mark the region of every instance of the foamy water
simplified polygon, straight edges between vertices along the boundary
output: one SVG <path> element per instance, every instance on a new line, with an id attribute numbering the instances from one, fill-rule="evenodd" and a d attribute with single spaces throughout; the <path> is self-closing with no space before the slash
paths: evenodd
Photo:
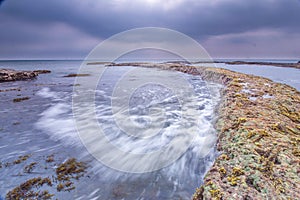
<path id="1" fill-rule="evenodd" d="M 115 67 L 107 69 L 96 90 L 95 104 L 97 120 L 105 135 L 104 139 L 94 135 L 89 136 L 91 148 L 114 160 L 118 160 L 124 166 L 140 169 L 138 165 L 132 162 L 132 153 L 143 154 L 160 151 L 171 142 L 176 139 L 183 140 L 187 137 L 189 132 L 196 133 L 186 146 L 178 146 L 179 150 L 187 148 L 181 155 L 167 166 L 145 173 L 134 173 L 124 172 L 106 165 L 95 159 L 91 163 L 91 169 L 97 178 L 95 186 L 100 184 L 101 188 L 95 191 L 94 197 L 102 199 L 165 199 L 176 198 L 189 199 L 195 190 L 200 184 L 205 173 L 212 164 L 216 153 L 214 147 L 216 140 L 216 133 L 212 125 L 214 118 L 214 109 L 219 99 L 218 93 L 220 86 L 215 84 L 208 85 L 198 77 L 183 74 L 176 72 L 168 72 L 161 77 L 167 80 L 179 76 L 183 77 L 196 95 L 186 98 L 186 102 L 181 102 L 171 89 L 167 88 L 160 84 L 148 83 L 136 89 L 130 98 L 128 105 L 129 112 L 132 124 L 131 130 L 137 127 L 147 129 L 151 128 L 155 129 L 155 126 L 151 126 L 153 118 L 149 117 L 149 112 L 159 112 L 156 120 L 165 122 L 150 138 L 137 138 L 127 134 L 118 125 L 115 120 L 115 114 L 112 110 L 112 99 L 116 100 L 123 97 L 114 96 L 113 92 L 119 80 L 130 68 L 123 69 Z M 62 143 L 66 147 L 84 147 L 76 129 L 76 121 L 73 115 L 74 110 L 86 109 L 82 106 L 74 107 L 70 100 L 72 93 L 60 92 L 53 91 L 46 87 L 37 92 L 40 97 L 50 100 L 53 104 L 40 114 L 40 119 L 34 124 L 38 129 L 48 134 L 52 140 Z M 168 159 L 169 157 L 148 157 L 142 169 L 155 168 L 159 165 L 161 159 Z M 113 150 L 98 145 L 108 139 L 112 145 L 126 153 L 120 158 Z M 187 113 L 197 112 L 197 119 L 193 120 L 190 115 L 182 115 L 182 108 L 188 109 Z M 92 128 L 87 120 L 81 115 L 84 126 L 83 131 L 91 131 Z M 130 77 L 131 82 L 143 78 L 143 75 Z M 85 150 L 79 157 L 83 158 L 89 156 Z M 171 156 L 173 152 L 170 148 L 166 153 Z M 157 69 L 144 69 L 148 71 Z M 164 112 L 162 117 L 160 111 Z M 121 196 L 115 194 L 119 192 Z"/>

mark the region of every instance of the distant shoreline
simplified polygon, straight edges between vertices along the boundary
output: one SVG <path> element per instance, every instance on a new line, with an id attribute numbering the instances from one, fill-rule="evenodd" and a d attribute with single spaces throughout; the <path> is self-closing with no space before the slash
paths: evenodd
<path id="1" fill-rule="evenodd" d="M 300 61 L 294 63 L 290 62 L 284 63 L 286 62 L 278 62 L 258 61 L 243 61 L 239 60 L 235 61 L 227 61 L 223 60 L 217 61 L 211 60 L 213 61 L 199 61 L 190 63 L 186 61 L 181 61 L 177 60 L 179 61 L 168 61 L 160 63 L 156 63 L 159 64 L 193 64 L 191 65 L 196 64 L 218 63 L 222 63 L 230 65 L 260 65 L 265 66 L 284 67 L 288 67 L 293 68 L 300 69 Z M 110 66 L 126 66 L 130 64 L 131 65 L 142 65 L 146 63 L 149 64 L 149 62 L 123 62 L 117 63 L 111 62 L 113 63 L 104 62 L 100 62 L 94 61 L 96 62 L 89 62 L 86 64 L 90 65 L 107 64 Z"/>
<path id="2" fill-rule="evenodd" d="M 300 69 L 300 61 L 296 63 L 288 63 L 266 62 L 262 62 L 246 61 L 231 61 L 227 62 L 217 61 L 212 62 L 215 63 L 223 63 L 233 65 L 263 65 L 279 67 L 288 67 Z"/>

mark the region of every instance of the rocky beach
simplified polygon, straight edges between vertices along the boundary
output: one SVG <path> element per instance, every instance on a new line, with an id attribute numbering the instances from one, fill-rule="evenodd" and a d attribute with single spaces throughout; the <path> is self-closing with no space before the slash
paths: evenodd
<path id="1" fill-rule="evenodd" d="M 209 199 L 295 199 L 300 198 L 298 193 L 300 182 L 299 174 L 300 154 L 299 144 L 300 140 L 300 92 L 287 85 L 274 82 L 266 78 L 239 73 L 224 69 L 217 68 L 193 66 L 180 63 L 165 63 L 161 64 L 145 63 L 113 63 L 106 66 L 129 66 L 149 68 L 157 68 L 165 70 L 173 70 L 201 77 L 204 81 L 217 83 L 225 86 L 221 91 L 221 101 L 215 111 L 218 116 L 214 124 L 217 131 L 218 140 L 216 146 L 218 152 L 215 161 L 205 176 L 202 184 L 195 192 L 192 200 Z M 31 154 L 27 154 L 16 158 L 10 162 L 1 162 L 0 169 L 10 170 L 16 165 L 24 165 L 24 174 L 31 174 L 37 166 L 51 166 L 58 169 L 50 173 L 52 177 L 31 176 L 26 181 L 18 183 L 18 186 L 10 190 L 6 195 L 6 199 L 31 198 L 40 197 L 46 199 L 51 199 L 55 197 L 53 191 L 60 192 L 72 192 L 77 182 L 88 173 L 87 164 L 72 157 L 56 162 L 55 156 L 49 155 L 39 162 L 30 161 Z M 3 69 L 1 73 L 3 82 L 35 79 L 39 73 L 49 73 L 49 70 L 16 71 Z M 22 104 L 24 100 L 29 100 L 31 95 L 13 100 Z M 74 73 L 60 77 L 89 76 Z M 38 190 L 42 186 L 51 190 Z M 7 89 L 0 92 L 10 92 L 15 90 Z"/>

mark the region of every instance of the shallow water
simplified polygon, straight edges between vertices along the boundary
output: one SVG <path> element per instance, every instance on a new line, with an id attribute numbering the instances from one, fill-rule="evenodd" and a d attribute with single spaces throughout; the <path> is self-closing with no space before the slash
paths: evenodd
<path id="1" fill-rule="evenodd" d="M 51 176 L 51 170 L 55 169 L 55 166 L 49 166 L 45 170 L 45 157 L 54 153 L 56 159 L 61 162 L 70 157 L 75 157 L 89 162 L 88 176 L 75 183 L 76 189 L 70 192 L 58 192 L 54 189 L 48 187 L 49 193 L 55 193 L 57 198 L 62 199 L 190 199 L 195 190 L 200 184 L 205 173 L 212 164 L 216 153 L 214 148 L 216 133 L 212 126 L 214 118 L 213 111 L 219 99 L 218 92 L 220 86 L 215 84 L 209 85 L 199 78 L 177 72 L 163 72 L 157 69 L 144 69 L 136 73 L 132 73 L 133 67 L 114 67 L 106 68 L 101 80 L 98 82 L 95 93 L 95 108 L 97 121 L 101 126 L 106 139 L 116 147 L 127 153 L 121 158 L 114 154 L 112 149 L 97 146 L 101 141 L 94 142 L 97 135 L 89 135 L 91 149 L 100 151 L 104 155 L 108 155 L 112 160 L 117 159 L 123 163 L 121 171 L 101 163 L 89 154 L 82 142 L 76 130 L 82 121 L 85 126 L 84 130 L 88 132 L 93 131 L 88 122 L 86 124 L 84 117 L 74 120 L 74 111 L 82 111 L 82 116 L 86 113 L 84 105 L 80 106 L 72 105 L 72 95 L 76 97 L 78 91 L 73 92 L 74 78 L 63 78 L 64 75 L 77 72 L 81 62 L 50 61 L 38 62 L 0 62 L 2 67 L 26 70 L 41 69 L 52 69 L 52 74 L 42 74 L 35 80 L 0 84 L 0 89 L 15 88 L 21 88 L 21 91 L 13 91 L 0 93 L 1 97 L 0 112 L 0 132 L 1 136 L 0 147 L 1 159 L 2 163 L 14 161 L 19 155 L 32 154 L 26 163 L 35 162 L 40 163 L 33 173 L 27 175 L 23 171 L 24 165 L 14 165 L 13 167 L 0 169 L 0 196 L 4 197 L 9 190 L 31 177 L 42 176 Z M 193 134 L 193 139 L 187 144 L 179 142 L 175 149 L 183 150 L 178 159 L 165 166 L 161 166 L 161 160 L 165 160 L 170 157 L 152 157 L 141 165 L 132 161 L 131 152 L 145 155 L 162 150 L 164 146 L 179 138 L 185 141 L 187 136 Z M 123 104 L 117 104 L 124 97 L 115 93 L 119 85 L 120 93 L 137 83 L 144 83 L 133 90 L 128 101 L 127 107 L 123 108 Z M 169 83 L 178 83 L 177 89 L 181 87 L 179 79 L 184 80 L 191 87 L 182 93 L 183 100 L 173 91 L 177 90 L 165 86 Z M 156 130 L 149 138 L 140 138 L 140 135 L 128 135 L 128 130 L 151 130 Z M 127 108 L 130 115 L 129 125 L 122 129 L 115 117 L 119 112 L 121 119 L 128 120 L 124 114 Z M 11 102 L 20 95 L 29 96 L 30 100 L 18 103 Z M 123 169 L 129 168 L 133 170 L 148 169 L 145 173 L 131 173 Z M 145 82 L 145 76 L 153 77 L 153 73 L 157 75 L 156 82 Z M 173 152 L 171 148 L 164 152 L 172 158 Z M 116 102 L 114 107 L 118 112 L 114 113 L 111 102 Z M 150 124 L 157 123 L 161 125 L 158 129 Z M 191 113 L 197 113 L 197 119 L 192 118 Z M 90 72 L 93 76 L 94 72 L 91 67 Z M 162 110 L 164 118 L 160 119 Z M 193 95 L 187 93 L 192 91 Z"/>

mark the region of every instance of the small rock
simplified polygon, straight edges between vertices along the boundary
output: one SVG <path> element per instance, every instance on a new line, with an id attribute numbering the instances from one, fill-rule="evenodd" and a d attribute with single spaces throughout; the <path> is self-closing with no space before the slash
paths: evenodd
<path id="1" fill-rule="evenodd" d="M 51 72 L 50 70 L 49 70 L 34 70 L 33 72 L 40 74 L 52 73 Z"/>
<path id="2" fill-rule="evenodd" d="M 64 77 L 79 77 L 90 76 L 90 74 L 70 74 L 63 76 Z"/>
<path id="3" fill-rule="evenodd" d="M 20 98 L 17 98 L 13 99 L 14 104 L 15 103 L 20 102 L 25 100 L 29 100 L 31 98 L 29 97 L 24 97 Z"/>

